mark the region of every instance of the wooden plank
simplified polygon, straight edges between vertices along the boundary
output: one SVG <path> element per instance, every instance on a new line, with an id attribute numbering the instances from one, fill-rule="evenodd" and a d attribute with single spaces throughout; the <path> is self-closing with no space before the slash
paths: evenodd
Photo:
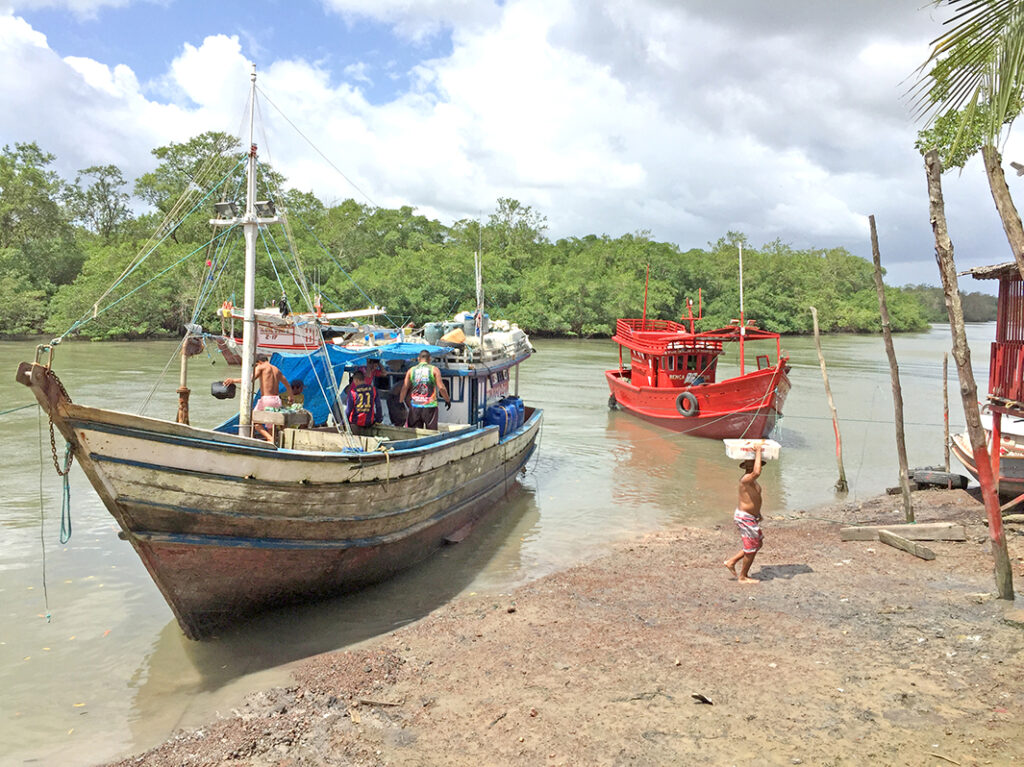
<path id="1" fill-rule="evenodd" d="M 936 555 L 933 551 L 922 545 L 894 533 L 887 529 L 878 530 L 878 535 L 879 541 L 888 545 L 908 552 L 924 560 L 934 560 Z"/>
<path id="2" fill-rule="evenodd" d="M 888 530 L 911 540 L 936 540 L 963 541 L 967 539 L 964 525 L 950 522 L 939 522 L 935 523 L 879 525 L 868 525 L 840 528 L 840 536 L 842 541 L 856 541 L 877 540 L 879 531 Z"/>

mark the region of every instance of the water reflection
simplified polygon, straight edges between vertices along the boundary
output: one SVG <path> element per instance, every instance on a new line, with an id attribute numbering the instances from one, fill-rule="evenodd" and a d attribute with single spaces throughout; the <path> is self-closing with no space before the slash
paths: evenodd
<path id="1" fill-rule="evenodd" d="M 676 524 L 720 524 L 731 519 L 740 471 L 718 442 L 669 433 L 624 412 L 609 412 L 603 370 L 618 364 L 615 345 L 606 340 L 534 340 L 541 353 L 522 368 L 521 393 L 546 411 L 539 447 L 523 489 L 508 500 L 469 538 L 389 582 L 350 597 L 264 616 L 207 644 L 184 640 L 167 606 L 129 544 L 117 540 L 115 524 L 77 467 L 72 470 L 73 539 L 67 547 L 58 544 L 60 485 L 52 470 L 46 421 L 32 408 L 0 417 L 0 465 L 4 470 L 0 591 L 4 627 L 0 639 L 0 763 L 90 764 L 155 743 L 177 726 L 200 723 L 249 691 L 274 682 L 280 664 L 383 634 L 424 615 L 464 590 L 499 592 L 602 553 L 609 542 Z M 878 336 L 827 336 L 823 341 L 843 433 L 845 465 L 853 499 L 873 494 L 896 482 L 891 393 L 884 348 Z M 768 516 L 786 509 L 809 508 L 835 499 L 835 439 L 812 338 L 785 338 L 793 369 L 785 417 L 774 435 L 783 446 L 781 460 L 769 464 L 762 476 Z M 136 413 L 176 348 L 175 342 L 63 344 L 57 358 L 57 370 L 75 400 Z M 949 344 L 948 327 L 895 339 L 902 377 L 911 465 L 939 464 L 942 456 L 941 363 Z M 195 421 L 209 425 L 224 419 L 236 404 L 195 394 L 190 407 Z M 153 395 L 146 414 L 171 418 L 176 410 L 176 367 Z M 968 327 L 978 381 L 984 382 L 992 325 Z M 10 369 L 0 376 L 0 401 L 12 408 L 31 400 Z M 194 392 L 223 376 L 226 366 L 192 363 Z M 31 359 L 33 343 L 2 344 L 6 360 Z M 951 364 L 951 427 L 964 423 Z M 45 620 L 42 558 L 44 543 L 51 623 Z M 43 520 L 39 506 L 41 458 L 43 471 Z"/>
<path id="2" fill-rule="evenodd" d="M 185 639 L 174 621 L 169 621 L 161 631 L 151 651 L 141 662 L 131 678 L 140 681 L 132 705 L 132 731 L 137 744 L 155 743 L 184 718 L 194 717 L 199 721 L 220 701 L 232 697 L 231 683 L 241 678 L 300 659 L 362 642 L 418 620 L 443 605 L 473 584 L 483 571 L 507 574 L 522 571 L 521 545 L 539 524 L 541 513 L 532 489 L 516 485 L 492 513 L 479 521 L 465 541 L 445 547 L 421 563 L 386 581 L 349 595 L 265 613 L 210 640 L 198 643 Z M 183 711 L 182 700 L 190 701 Z"/>

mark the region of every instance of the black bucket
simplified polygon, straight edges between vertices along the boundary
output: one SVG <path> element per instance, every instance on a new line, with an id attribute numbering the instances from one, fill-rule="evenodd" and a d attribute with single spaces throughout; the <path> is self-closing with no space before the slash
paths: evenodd
<path id="1" fill-rule="evenodd" d="M 218 399 L 234 399 L 236 392 L 236 385 L 233 383 L 225 385 L 222 381 L 216 381 L 211 384 L 211 392 L 212 396 Z"/>

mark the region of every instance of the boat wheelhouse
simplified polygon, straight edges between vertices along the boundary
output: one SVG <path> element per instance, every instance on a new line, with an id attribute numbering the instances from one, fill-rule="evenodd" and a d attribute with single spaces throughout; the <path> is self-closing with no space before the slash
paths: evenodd
<path id="1" fill-rule="evenodd" d="M 691 313 L 684 323 L 655 319 L 618 319 L 612 340 L 619 345 L 619 368 L 605 371 L 611 394 L 609 405 L 619 406 L 641 417 L 676 431 L 714 439 L 743 438 L 765 438 L 781 416 L 784 402 L 790 388 L 788 358 L 782 354 L 780 334 L 764 330 L 749 322 L 703 332 L 694 332 L 696 319 Z M 719 361 L 729 343 L 737 343 L 739 350 L 739 376 L 722 379 L 719 374 Z M 756 370 L 747 370 L 745 358 L 746 343 L 775 341 L 774 360 L 767 354 L 756 354 Z"/>

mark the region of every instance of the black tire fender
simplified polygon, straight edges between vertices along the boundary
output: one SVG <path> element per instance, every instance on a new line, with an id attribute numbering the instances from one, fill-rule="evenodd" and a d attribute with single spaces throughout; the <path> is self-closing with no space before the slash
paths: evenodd
<path id="1" fill-rule="evenodd" d="M 689 417 L 696 416 L 699 411 L 699 405 L 696 397 L 691 391 L 684 391 L 676 398 L 676 407 L 679 414 L 685 417 Z"/>

